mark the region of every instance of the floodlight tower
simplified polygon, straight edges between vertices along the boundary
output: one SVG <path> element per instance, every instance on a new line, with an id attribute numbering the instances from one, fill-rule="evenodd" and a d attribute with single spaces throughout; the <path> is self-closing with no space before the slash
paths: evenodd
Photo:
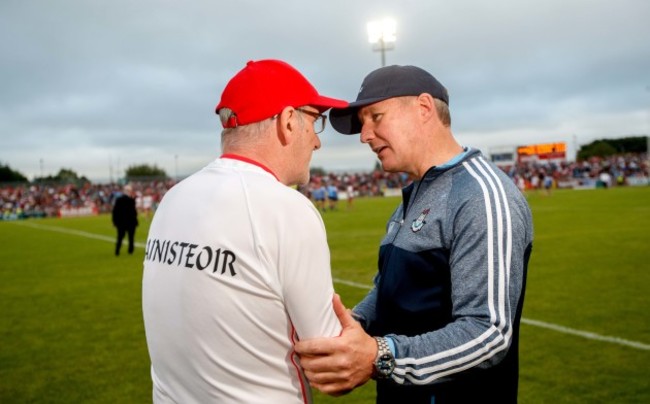
<path id="1" fill-rule="evenodd" d="M 370 22 L 367 25 L 369 42 L 373 45 L 373 51 L 377 51 L 381 52 L 381 64 L 383 68 L 386 65 L 385 60 L 385 51 L 394 49 L 394 44 L 396 40 L 396 22 L 391 19 L 387 18 L 382 20 Z"/>

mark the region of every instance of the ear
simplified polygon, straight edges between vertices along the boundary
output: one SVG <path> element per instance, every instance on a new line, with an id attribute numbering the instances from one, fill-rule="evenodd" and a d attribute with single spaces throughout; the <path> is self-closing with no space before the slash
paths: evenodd
<path id="1" fill-rule="evenodd" d="M 417 101 L 419 109 L 419 112 L 423 122 L 429 121 L 430 119 L 437 118 L 437 113 L 435 105 L 433 98 L 430 94 L 426 93 L 422 93 L 417 97 Z"/>
<path id="2" fill-rule="evenodd" d="M 294 108 L 289 106 L 284 108 L 280 113 L 277 118 L 278 122 L 278 137 L 282 145 L 285 146 L 292 142 L 297 132 L 298 127 L 299 127 L 297 119 L 297 112 Z"/>

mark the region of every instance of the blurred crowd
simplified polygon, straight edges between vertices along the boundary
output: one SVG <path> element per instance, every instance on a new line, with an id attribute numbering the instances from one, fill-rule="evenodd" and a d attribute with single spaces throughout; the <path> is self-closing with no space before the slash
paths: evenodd
<path id="1" fill-rule="evenodd" d="M 54 184 L 8 184 L 0 187 L 0 205 L 2 212 L 1 220 L 8 220 L 33 217 L 66 217 L 105 213 L 111 212 L 114 201 L 123 191 L 123 186 L 118 184 L 98 184 L 86 183 L 79 186 L 71 184 L 58 185 Z M 166 181 L 155 181 L 133 182 L 131 184 L 137 196 L 136 201 L 140 212 L 147 217 L 152 213 L 166 191 L 174 185 L 175 181 L 170 180 Z"/>
<path id="2" fill-rule="evenodd" d="M 501 167 L 523 191 L 536 189 L 623 186 L 648 184 L 649 171 L 647 154 L 620 154 L 607 158 L 595 158 L 578 162 L 534 162 Z M 68 184 L 63 185 L 49 184 L 8 184 L 0 186 L 0 220 L 12 220 L 33 217 L 68 217 L 111 212 L 114 200 L 122 193 L 122 184 L 97 184 L 87 183 L 80 186 Z M 376 170 L 369 173 L 328 173 L 320 175 L 313 175 L 308 185 L 298 188 L 322 210 L 337 209 L 338 199 L 346 199 L 349 206 L 356 197 L 394 196 L 401 195 L 401 189 L 412 181 L 404 173 L 389 173 Z M 147 218 L 154 212 L 163 195 L 175 184 L 175 180 L 130 182 L 136 195 L 136 203 L 140 214 Z"/>
<path id="3" fill-rule="evenodd" d="M 516 165 L 502 168 L 512 178 L 522 191 L 538 189 L 561 188 L 607 188 L 612 186 L 639 185 L 647 184 L 649 175 L 648 158 L 647 153 L 629 153 L 612 156 L 607 158 L 593 157 L 585 161 L 571 162 L 536 162 Z"/>

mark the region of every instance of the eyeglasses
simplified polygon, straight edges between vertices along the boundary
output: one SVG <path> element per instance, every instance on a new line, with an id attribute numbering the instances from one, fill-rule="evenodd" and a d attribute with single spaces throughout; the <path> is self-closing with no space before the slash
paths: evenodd
<path id="1" fill-rule="evenodd" d="M 322 133 L 325 128 L 327 118 L 326 115 L 311 111 L 300 108 L 296 108 L 296 110 L 309 115 L 315 118 L 316 118 L 314 122 L 313 123 L 314 132 L 317 134 Z"/>

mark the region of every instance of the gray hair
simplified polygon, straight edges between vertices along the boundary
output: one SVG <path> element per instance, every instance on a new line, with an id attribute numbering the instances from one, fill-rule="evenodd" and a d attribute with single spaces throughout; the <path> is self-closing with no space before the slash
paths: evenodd
<path id="1" fill-rule="evenodd" d="M 436 109 L 438 115 L 443 125 L 447 127 L 451 127 L 451 119 L 450 112 L 448 104 L 441 100 L 434 98 L 434 102 Z"/>
<path id="2" fill-rule="evenodd" d="M 233 128 L 224 128 L 221 133 L 221 150 L 229 149 L 244 148 L 248 146 L 254 145 L 263 139 L 263 135 L 278 116 L 274 115 L 273 117 L 257 122 L 245 125 L 237 126 Z M 219 114 L 222 125 L 226 123 L 233 117 L 236 119 L 236 114 L 231 110 L 227 108 L 223 108 L 219 110 Z M 301 125 L 304 127 L 305 122 L 301 112 L 299 118 Z"/>
<path id="3" fill-rule="evenodd" d="M 238 126 L 231 128 L 224 128 L 221 133 L 221 146 L 222 150 L 244 148 L 255 144 L 261 141 L 264 133 L 272 123 L 274 117 L 250 124 Z M 226 123 L 233 117 L 236 119 L 236 114 L 231 110 L 227 108 L 221 108 L 219 111 L 219 115 L 222 125 Z"/>
<path id="4" fill-rule="evenodd" d="M 221 108 L 218 112 L 222 125 L 225 127 L 226 123 L 232 118 L 236 120 L 236 115 L 231 109 L 227 108 L 223 107 L 225 108 Z"/>
<path id="5" fill-rule="evenodd" d="M 435 108 L 438 116 L 442 124 L 447 127 L 450 127 L 451 123 L 451 119 L 449 107 L 445 102 L 437 98 L 433 98 Z M 411 102 L 417 98 L 417 96 L 404 96 L 399 98 L 405 103 Z"/>

